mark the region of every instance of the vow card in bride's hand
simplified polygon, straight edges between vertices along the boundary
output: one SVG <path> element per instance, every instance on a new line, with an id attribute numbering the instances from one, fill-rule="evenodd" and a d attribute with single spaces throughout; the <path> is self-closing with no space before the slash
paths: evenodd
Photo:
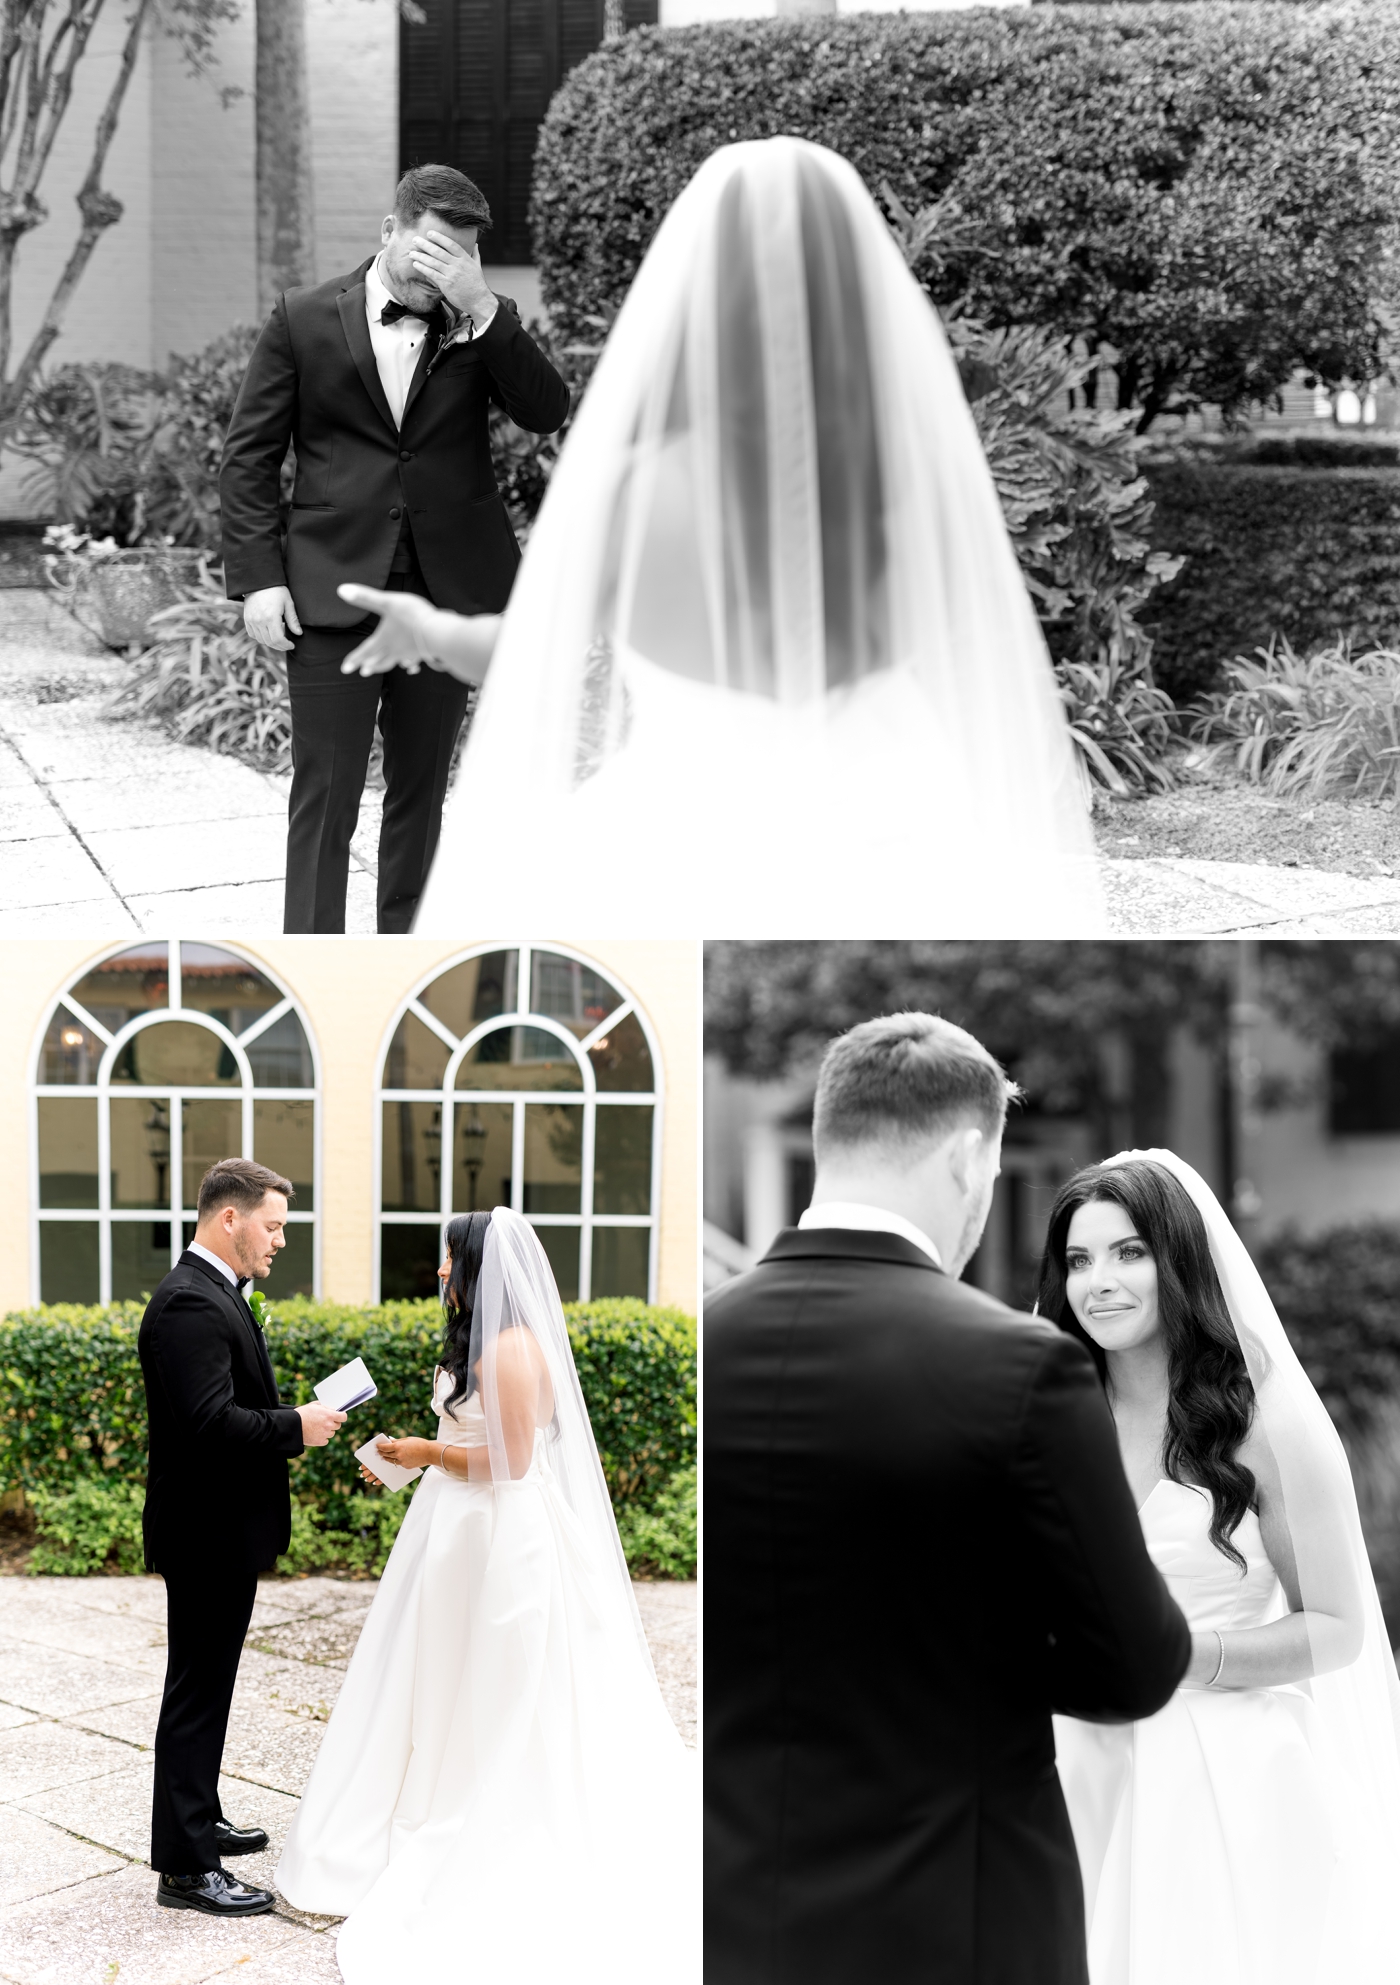
<path id="1" fill-rule="evenodd" d="M 347 1412 L 377 1395 L 377 1388 L 363 1360 L 357 1357 L 322 1381 L 313 1388 L 316 1398 L 336 1411 Z"/>
<path id="2" fill-rule="evenodd" d="M 378 1451 L 376 1443 L 387 1436 L 381 1433 L 374 1436 L 361 1448 L 355 1451 L 355 1458 L 391 1492 L 395 1492 L 423 1473 L 422 1468 L 405 1469 L 390 1461 Z"/>

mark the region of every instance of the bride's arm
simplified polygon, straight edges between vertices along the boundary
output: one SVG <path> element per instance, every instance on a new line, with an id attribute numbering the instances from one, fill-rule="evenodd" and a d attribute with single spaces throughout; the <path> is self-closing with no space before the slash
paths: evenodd
<path id="1" fill-rule="evenodd" d="M 529 1329 L 515 1329 L 502 1333 L 494 1355 L 495 1388 L 510 1479 L 517 1479 L 526 1474 L 533 1456 L 541 1387 L 545 1373 L 544 1359 Z M 484 1483 L 493 1480 L 489 1448 L 414 1438 L 396 1440 L 382 1440 L 376 1445 L 385 1458 L 407 1468 L 437 1465 L 454 1478 Z"/>
<path id="2" fill-rule="evenodd" d="M 1219 1669 L 1216 1689 L 1237 1690 L 1281 1685 L 1345 1667 L 1359 1656 L 1364 1636 L 1363 1600 L 1345 1537 L 1311 1536 L 1309 1558 L 1317 1588 L 1307 1594 L 1311 1603 L 1304 1608 L 1294 1541 L 1285 1512 L 1277 1462 L 1257 1424 L 1240 1450 L 1239 1458 L 1256 1476 L 1259 1518 L 1266 1552 L 1278 1575 L 1290 1610 L 1284 1618 L 1256 1628 L 1193 1634 L 1193 1657 L 1182 1686 L 1205 1688 Z M 1326 1526 L 1330 1484 L 1317 1483 L 1315 1494 L 1299 1496 L 1314 1523 Z"/>

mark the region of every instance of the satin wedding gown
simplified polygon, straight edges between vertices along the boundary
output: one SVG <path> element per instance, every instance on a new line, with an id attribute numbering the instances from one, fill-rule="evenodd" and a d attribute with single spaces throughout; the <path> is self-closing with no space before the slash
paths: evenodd
<path id="1" fill-rule="evenodd" d="M 1181 1688 L 1159 1714 L 1132 1726 L 1105 1726 L 1055 1718 L 1058 1766 L 1084 1873 L 1091 1985 L 1313 1985 L 1334 1978 L 1328 1955 L 1338 1950 L 1339 1860 L 1347 1845 L 1325 1738 L 1306 1684 L 1233 1692 Z M 1244 1575 L 1209 1541 L 1210 1501 L 1200 1490 L 1160 1479 L 1140 1513 L 1148 1549 L 1193 1630 L 1233 1632 L 1270 1623 L 1287 1611 L 1277 1575 L 1265 1552 L 1258 1517 L 1249 1511 L 1231 1539 L 1248 1564 Z"/>
<path id="2" fill-rule="evenodd" d="M 345 1915 L 336 1952 L 349 1985 L 380 1985 L 404 1975 L 519 1985 L 605 1980 L 615 1985 L 698 1979 L 696 1775 L 635 1634 L 551 1470 L 547 1432 L 538 1428 L 529 1471 L 513 1482 L 467 1483 L 430 1468 L 421 1479 L 368 1616 L 278 1868 L 277 1885 L 290 1903 L 312 1912 Z M 484 1449 L 489 1435 L 479 1392 L 445 1414 L 451 1375 L 438 1372 L 432 1395 L 439 1439 Z"/>

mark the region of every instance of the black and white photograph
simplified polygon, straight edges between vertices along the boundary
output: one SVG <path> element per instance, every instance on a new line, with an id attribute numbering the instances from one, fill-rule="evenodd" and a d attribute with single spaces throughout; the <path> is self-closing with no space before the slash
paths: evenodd
<path id="1" fill-rule="evenodd" d="M 1394 1975 L 1400 1928 L 1400 1322 L 1400 953 L 1369 942 L 836 943 L 707 946 L 703 1490 L 707 1978 L 751 1985 L 880 1979 L 1124 1985 L 1189 1978 L 1213 1985 L 1266 1976 L 1299 1985 Z"/>
<path id="2" fill-rule="evenodd" d="M 882 8 L 852 0 L 6 0 L 0 18 L 0 837 L 0 935 L 157 935 L 194 910 L 206 932 L 455 936 L 471 896 L 476 928 L 574 928 L 675 937 L 1400 935 L 1397 279 L 1399 11 L 1392 0 L 1036 0 Z"/>

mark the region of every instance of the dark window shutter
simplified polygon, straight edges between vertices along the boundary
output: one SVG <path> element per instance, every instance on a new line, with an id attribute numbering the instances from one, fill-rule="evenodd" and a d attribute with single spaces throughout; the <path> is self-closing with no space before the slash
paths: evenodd
<path id="1" fill-rule="evenodd" d="M 495 224 L 485 243 L 487 263 L 529 262 L 532 258 L 528 221 L 531 174 L 539 127 L 551 97 L 567 72 L 602 42 L 604 0 L 420 0 L 427 21 L 401 24 L 400 170 L 424 163 L 447 163 L 466 173 L 485 193 Z M 659 0 L 624 0 L 628 27 L 656 23 Z"/>

